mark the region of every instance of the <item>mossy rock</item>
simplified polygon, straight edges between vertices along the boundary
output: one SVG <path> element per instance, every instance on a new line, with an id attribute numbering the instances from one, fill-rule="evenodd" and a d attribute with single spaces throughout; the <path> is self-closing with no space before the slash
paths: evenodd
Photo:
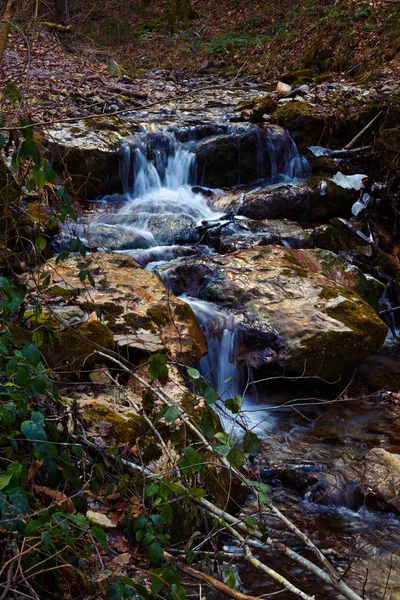
<path id="1" fill-rule="evenodd" d="M 45 340 L 41 348 L 42 352 L 50 366 L 63 371 L 70 369 L 75 371 L 84 366 L 87 368 L 94 366 L 96 360 L 95 349 L 114 350 L 114 338 L 112 333 L 106 325 L 97 320 L 84 323 L 75 328 L 59 331 L 60 324 L 56 318 L 52 316 L 44 317 L 42 314 L 37 325 L 42 325 L 45 333 Z"/>
<path id="2" fill-rule="evenodd" d="M 297 70 L 291 71 L 281 76 L 280 79 L 282 82 L 292 85 L 297 85 L 306 84 L 310 82 L 313 78 L 312 73 L 310 69 L 301 69 Z"/>
<path id="3" fill-rule="evenodd" d="M 132 413 L 127 414 L 113 409 L 108 402 L 101 400 L 90 401 L 80 404 L 83 416 L 86 419 L 92 424 L 103 422 L 113 425 L 111 436 L 119 443 L 128 442 L 148 433 L 149 427 L 145 420 L 142 416 Z"/>
<path id="4" fill-rule="evenodd" d="M 312 236 L 313 238 L 314 245 L 319 248 L 329 250 L 337 254 L 342 251 L 348 251 L 369 246 L 368 242 L 359 238 L 351 228 L 347 226 L 338 218 L 335 218 L 330 220 L 328 224 L 322 225 L 314 229 Z"/>
<path id="5" fill-rule="evenodd" d="M 68 286 L 64 286 L 59 284 L 55 284 L 45 289 L 45 294 L 53 298 L 61 297 L 67 302 L 72 300 L 79 294 L 79 290 L 77 290 Z"/>
<path id="6" fill-rule="evenodd" d="M 394 256 L 388 254 L 384 252 L 380 253 L 378 264 L 384 273 L 396 279 L 400 279 L 400 263 L 398 258 Z"/>
<path id="7" fill-rule="evenodd" d="M 27 203 L 27 214 L 31 217 L 33 224 L 37 224 L 41 230 L 45 232 L 50 235 L 56 235 L 60 230 L 60 225 L 58 219 L 48 205 L 46 205 L 42 200 L 38 199 Z M 51 217 L 55 217 L 52 220 Z"/>
<path id="8" fill-rule="evenodd" d="M 314 82 L 317 84 L 325 83 L 326 82 L 328 83 L 333 81 L 333 76 L 329 73 L 323 73 L 318 75 L 314 78 Z"/>
<path id="9" fill-rule="evenodd" d="M 235 109 L 236 111 L 251 110 L 253 111 L 253 115 L 262 117 L 263 114 L 271 114 L 276 110 L 278 106 L 277 99 L 271 94 L 266 94 L 266 95 L 257 97 L 239 102 Z"/>
<path id="10" fill-rule="evenodd" d="M 279 107 L 273 114 L 272 118 L 273 122 L 289 130 L 303 146 L 310 146 L 318 143 L 322 137 L 325 125 L 325 119 L 323 114 L 316 109 L 305 102 L 295 101 Z"/>
<path id="11" fill-rule="evenodd" d="M 321 299 L 328 300 L 324 312 L 329 316 L 345 325 L 347 330 L 325 332 L 314 336 L 304 341 L 298 351 L 294 351 L 286 363 L 287 370 L 299 372 L 302 364 L 304 370 L 304 357 L 306 352 L 307 358 L 306 368 L 308 373 L 318 373 L 325 377 L 335 377 L 339 373 L 345 372 L 349 367 L 349 355 L 351 355 L 351 364 L 353 365 L 365 358 L 366 355 L 371 355 L 378 351 L 385 341 L 387 333 L 387 325 L 379 318 L 374 309 L 352 292 L 345 292 L 341 289 L 336 290 L 333 289 L 329 296 L 324 294 Z M 347 352 L 342 352 L 345 346 Z"/>

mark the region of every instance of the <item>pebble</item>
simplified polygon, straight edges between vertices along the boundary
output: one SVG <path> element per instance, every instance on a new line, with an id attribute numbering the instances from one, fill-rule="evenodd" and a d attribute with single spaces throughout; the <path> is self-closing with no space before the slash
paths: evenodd
<path id="1" fill-rule="evenodd" d="M 281 94 L 290 92 L 292 89 L 293 88 L 289 85 L 279 81 L 277 84 L 276 91 L 277 93 L 281 93 Z"/>

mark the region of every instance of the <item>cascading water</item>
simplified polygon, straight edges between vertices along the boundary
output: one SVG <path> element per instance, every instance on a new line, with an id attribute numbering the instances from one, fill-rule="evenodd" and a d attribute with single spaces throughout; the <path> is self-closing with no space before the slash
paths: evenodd
<path id="1" fill-rule="evenodd" d="M 202 373 L 216 390 L 220 398 L 225 399 L 241 394 L 246 377 L 245 369 L 233 363 L 236 355 L 237 345 L 236 340 L 237 336 L 233 316 L 227 312 L 211 303 L 181 295 L 181 299 L 188 303 L 193 310 L 199 323 L 208 338 L 208 354 L 200 360 L 199 367 Z"/>
<path id="2" fill-rule="evenodd" d="M 200 237 L 195 227 L 203 221 L 217 221 L 224 215 L 211 209 L 204 191 L 192 187 L 196 182 L 197 161 L 195 131 L 188 131 L 185 139 L 181 131 L 179 136 L 184 142 L 180 142 L 173 131 L 165 129 L 144 132 L 135 135 L 122 151 L 120 173 L 124 192 L 122 196 L 110 198 L 110 206 L 115 207 L 115 201 L 119 202 L 119 209 L 98 216 L 88 226 L 82 226 L 77 233 L 90 247 L 107 248 L 131 253 L 143 266 L 156 271 L 159 265 L 185 255 L 211 252 L 208 248 L 197 245 Z M 213 384 L 222 399 L 242 394 L 248 378 L 248 370 L 235 364 L 237 334 L 232 316 L 209 303 L 187 298 L 208 338 L 209 352 L 201 361 L 200 366 L 202 372 Z M 267 132 L 255 126 L 234 126 L 221 126 L 222 138 L 232 137 L 237 145 L 238 160 L 254 160 L 256 166 L 254 173 L 260 178 L 268 177 L 267 183 L 292 180 L 301 177 L 307 167 L 307 163 L 299 154 L 296 146 L 291 137 L 280 128 L 272 128 Z M 254 157 L 246 155 L 241 141 L 245 135 L 252 137 L 256 151 Z M 196 247 L 187 245 L 197 243 Z"/>

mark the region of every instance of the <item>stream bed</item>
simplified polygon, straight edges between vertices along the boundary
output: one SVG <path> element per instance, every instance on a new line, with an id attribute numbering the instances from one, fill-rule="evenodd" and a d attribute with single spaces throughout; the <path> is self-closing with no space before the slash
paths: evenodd
<path id="1" fill-rule="evenodd" d="M 190 305 L 208 340 L 208 353 L 197 365 L 202 374 L 213 384 L 222 400 L 235 395 L 244 395 L 240 423 L 256 432 L 263 442 L 262 457 L 257 458 L 249 467 L 271 486 L 271 496 L 276 504 L 320 546 L 340 572 L 347 572 L 347 582 L 365 597 L 374 600 L 394 600 L 400 598 L 400 521 L 397 515 L 367 506 L 359 488 L 365 456 L 372 447 L 383 447 L 400 454 L 400 397 L 395 389 L 377 395 L 362 384 L 375 373 L 382 372 L 387 381 L 397 381 L 399 342 L 391 332 L 379 354 L 367 359 L 351 374 L 331 384 L 323 383 L 319 377 L 263 377 L 257 369 L 238 362 L 238 327 L 242 316 L 222 303 L 212 303 L 208 298 L 193 297 L 188 290 L 178 296 Z M 242 227 L 245 221 L 235 210 L 229 214 L 215 209 L 213 199 L 228 193 L 211 187 L 212 177 L 207 176 L 207 160 L 203 160 L 200 177 L 195 145 L 205 147 L 210 136 L 200 140 L 196 129 L 181 131 L 148 128 L 124 147 L 121 168 L 124 193 L 105 197 L 82 217 L 71 233 L 79 236 L 89 248 L 108 249 L 131 255 L 144 267 L 159 274 L 167 287 L 175 291 L 170 267 L 189 258 L 200 257 L 205 260 L 216 255 L 216 249 L 207 244 L 206 230 L 228 225 L 232 236 L 256 246 L 265 238 L 265 231 L 254 232 Z M 307 161 L 300 156 L 288 133 L 279 132 L 267 144 L 260 138 L 253 189 L 300 182 L 309 172 Z M 247 567 L 240 570 L 245 590 L 254 595 L 268 594 L 277 589 Z M 287 565 L 287 569 L 302 589 L 321 598 L 339 598 L 338 593 L 306 580 L 298 566 Z M 276 521 L 266 516 L 271 535 L 298 548 L 297 540 L 280 531 Z M 252 190 L 239 182 L 232 189 L 240 197 Z M 238 424 L 221 412 L 226 429 L 234 431 Z M 294 242 L 281 241 L 282 245 L 291 248 Z M 250 498 L 245 511 L 252 511 Z M 232 135 L 232 130 L 224 126 L 223 131 Z M 290 593 L 277 596 L 289 600 Z"/>

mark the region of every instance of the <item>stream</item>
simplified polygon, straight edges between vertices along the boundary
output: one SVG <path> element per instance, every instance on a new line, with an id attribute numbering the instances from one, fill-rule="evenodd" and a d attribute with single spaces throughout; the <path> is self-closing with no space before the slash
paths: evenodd
<path id="1" fill-rule="evenodd" d="M 384 394 L 355 398 L 347 379 L 329 387 L 311 378 L 289 378 L 260 381 L 257 371 L 236 363 L 238 316 L 221 306 L 185 293 L 179 297 L 191 306 L 208 340 L 208 354 L 199 361 L 197 367 L 216 389 L 221 399 L 243 394 L 241 423 L 256 432 L 263 441 L 263 458 L 252 466 L 271 487 L 271 496 L 276 504 L 314 539 L 341 572 L 349 569 L 347 583 L 372 600 L 400 599 L 400 541 L 398 516 L 365 506 L 359 488 L 365 454 L 373 447 L 380 446 L 400 452 L 400 412 L 395 398 Z M 133 256 L 142 266 L 159 274 L 168 288 L 174 288 L 169 276 L 169 265 L 190 256 L 206 257 L 215 254 L 216 250 L 207 245 L 202 234 L 205 225 L 229 223 L 231 234 L 263 236 L 253 232 L 246 234 L 236 214 L 227 215 L 212 209 L 212 198 L 222 192 L 206 186 L 196 166 L 196 154 L 192 151 L 197 141 L 197 128 L 181 130 L 148 127 L 124 146 L 121 161 L 121 176 L 124 192 L 102 198 L 96 209 L 81 218 L 75 232 L 91 247 L 110 249 Z M 255 188 L 299 181 L 308 173 L 307 161 L 300 156 L 288 133 L 286 138 L 271 142 L 266 155 L 265 148 L 258 152 Z M 397 373 L 400 342 L 389 333 L 387 341 L 379 354 L 366 360 L 355 370 L 354 381 L 363 381 L 366 373 L 384 369 L 387 375 Z M 308 578 L 294 565 L 286 565 L 299 587 L 319 598 L 339 598 L 337 593 Z M 245 590 L 254 595 L 268 594 L 277 588 L 247 567 L 239 569 Z M 287 533 L 279 533 L 283 542 L 290 542 L 295 549 L 299 544 Z M 225 427 L 235 433 L 235 424 L 222 412 Z M 272 518 L 268 525 L 274 533 L 280 528 Z M 277 597 L 290 600 L 291 595 L 285 592 Z M 279 559 L 273 556 L 268 560 L 279 565 Z M 253 510 L 250 499 L 246 510 Z M 338 400 L 341 392 L 346 389 L 346 393 Z M 235 191 L 241 191 L 240 181 Z M 267 159 L 268 169 L 263 168 Z"/>

